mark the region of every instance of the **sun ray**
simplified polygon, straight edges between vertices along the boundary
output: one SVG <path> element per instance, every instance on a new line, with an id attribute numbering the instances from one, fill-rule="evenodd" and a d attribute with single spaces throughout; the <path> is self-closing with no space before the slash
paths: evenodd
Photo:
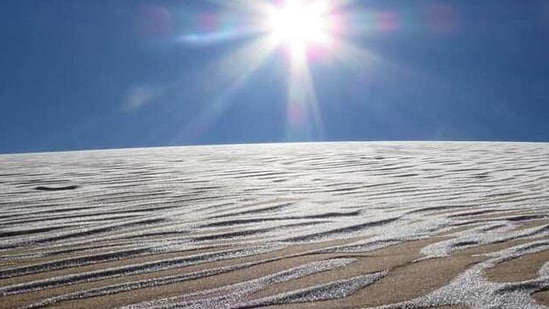
<path id="1" fill-rule="evenodd" d="M 296 47 L 295 55 L 291 57 L 288 86 L 287 119 L 288 125 L 286 135 L 287 140 L 313 140 L 322 136 L 322 123 L 317 101 L 316 92 L 310 71 L 306 53 L 302 48 Z"/>
<path id="2" fill-rule="evenodd" d="M 261 37 L 248 43 L 224 57 L 217 63 L 212 66 L 208 71 L 216 72 L 216 74 L 205 74 L 209 76 L 217 76 L 214 80 L 207 81 L 209 83 L 217 85 L 216 88 L 223 89 L 209 104 L 205 105 L 200 114 L 177 135 L 173 142 L 179 143 L 184 142 L 188 143 L 193 141 L 206 131 L 209 127 L 227 108 L 231 97 L 265 61 L 275 48 L 271 41 L 268 37 Z"/>
<path id="3" fill-rule="evenodd" d="M 206 1 L 217 5 L 235 10 L 243 10 L 256 12 L 265 12 L 270 10 L 275 6 L 269 1 L 260 1 L 238 0 L 208 0 Z"/>
<path id="4" fill-rule="evenodd" d="M 212 18 L 214 27 L 203 29 L 195 27 L 195 31 L 181 33 L 177 39 L 180 43 L 192 45 L 207 45 L 233 41 L 237 39 L 255 38 L 250 42 L 223 57 L 210 68 L 206 70 L 209 80 L 204 82 L 212 89 L 209 93 L 220 93 L 212 99 L 207 99 L 202 111 L 183 130 L 175 142 L 191 142 L 205 132 L 211 124 L 221 116 L 230 104 L 230 99 L 275 50 L 281 51 L 288 65 L 287 104 L 287 119 L 286 136 L 287 140 L 311 140 L 322 138 L 322 119 L 311 68 L 315 63 L 330 59 L 349 72 L 353 76 L 362 76 L 364 71 L 371 71 L 373 67 L 383 63 L 381 57 L 361 47 L 348 42 L 353 37 L 348 35 L 347 28 L 356 28 L 357 15 L 344 9 L 350 6 L 357 0 L 288 0 L 266 1 L 226 0 L 206 0 L 220 9 L 208 13 Z M 232 23 L 221 22 L 228 16 Z M 369 34 L 359 29 L 358 35 Z M 374 17 L 367 26 L 378 21 Z"/>

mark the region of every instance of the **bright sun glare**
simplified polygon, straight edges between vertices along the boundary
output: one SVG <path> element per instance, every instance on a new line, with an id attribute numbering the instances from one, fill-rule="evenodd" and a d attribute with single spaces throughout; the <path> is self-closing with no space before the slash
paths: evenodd
<path id="1" fill-rule="evenodd" d="M 272 36 L 277 43 L 287 45 L 294 56 L 296 52 L 305 51 L 312 47 L 317 46 L 327 47 L 333 42 L 333 22 L 328 8 L 325 2 L 319 2 L 307 3 L 302 0 L 286 0 L 281 5 L 276 7 L 269 15 L 268 26 Z"/>
<path id="2" fill-rule="evenodd" d="M 244 14 L 257 14 L 243 20 L 251 20 L 252 24 L 236 24 L 234 29 L 228 28 L 181 36 L 180 41 L 192 44 L 209 44 L 237 38 L 251 34 L 256 37 L 222 59 L 218 64 L 222 69 L 222 82 L 228 84 L 227 88 L 211 106 L 190 126 L 185 130 L 185 134 L 195 134 L 222 112 L 228 101 L 227 97 L 237 90 L 275 51 L 284 51 L 288 61 L 283 63 L 287 65 L 288 72 L 287 87 L 287 120 L 286 137 L 290 140 L 311 140 L 322 135 L 322 121 L 317 102 L 317 96 L 310 66 L 316 62 L 320 63 L 324 61 L 341 60 L 354 50 L 342 37 L 347 28 L 346 13 L 343 9 L 350 0 L 258 0 L 254 1 L 235 0 L 231 1 L 216 1 L 232 9 L 236 8 Z M 224 20 L 217 21 L 213 15 L 209 15 L 201 21 L 205 26 L 214 28 L 225 24 Z"/>

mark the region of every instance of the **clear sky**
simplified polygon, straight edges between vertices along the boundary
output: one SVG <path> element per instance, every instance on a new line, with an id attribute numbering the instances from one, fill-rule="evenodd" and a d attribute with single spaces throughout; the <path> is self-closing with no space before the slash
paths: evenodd
<path id="1" fill-rule="evenodd" d="M 199 144 L 302 141 L 384 140 L 472 140 L 549 141 L 549 0 L 416 1 L 402 0 L 264 1 L 260 0 L 176 1 L 5 0 L 0 3 L 0 153 Z"/>

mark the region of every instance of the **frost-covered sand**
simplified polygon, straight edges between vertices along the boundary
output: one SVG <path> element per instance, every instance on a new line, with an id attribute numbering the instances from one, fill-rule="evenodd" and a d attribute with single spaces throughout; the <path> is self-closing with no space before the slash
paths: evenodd
<path id="1" fill-rule="evenodd" d="M 547 308 L 549 301 L 549 144 L 477 143 L 332 143 L 224 146 L 100 151 L 0 156 L 0 308 L 290 308 Z"/>

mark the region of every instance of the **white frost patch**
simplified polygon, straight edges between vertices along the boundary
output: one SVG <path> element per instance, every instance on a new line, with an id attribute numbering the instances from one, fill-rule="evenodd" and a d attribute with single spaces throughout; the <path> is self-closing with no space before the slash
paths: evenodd
<path id="1" fill-rule="evenodd" d="M 253 280 L 197 293 L 185 295 L 177 297 L 161 299 L 150 302 L 121 307 L 125 309 L 156 308 L 184 308 L 201 309 L 218 308 L 218 309 L 238 307 L 248 297 L 252 294 L 272 285 L 298 279 L 312 274 L 330 270 L 346 266 L 354 262 L 356 259 L 334 259 L 324 261 L 314 262 L 276 273 Z"/>
<path id="2" fill-rule="evenodd" d="M 374 309 L 420 308 L 425 308 L 449 305 L 462 305 L 477 309 L 515 309 L 519 308 L 530 309 L 542 309 L 547 307 L 536 304 L 530 295 L 534 292 L 549 288 L 549 277 L 546 272 L 547 263 L 540 269 L 540 278 L 520 282 L 508 283 L 494 283 L 487 280 L 484 275 L 484 269 L 493 267 L 499 263 L 528 254 L 549 250 L 549 241 L 540 241 L 535 243 L 517 246 L 500 251 L 492 258 L 469 269 L 460 275 L 449 284 L 425 296 L 412 300 L 396 304 L 376 307 Z"/>

